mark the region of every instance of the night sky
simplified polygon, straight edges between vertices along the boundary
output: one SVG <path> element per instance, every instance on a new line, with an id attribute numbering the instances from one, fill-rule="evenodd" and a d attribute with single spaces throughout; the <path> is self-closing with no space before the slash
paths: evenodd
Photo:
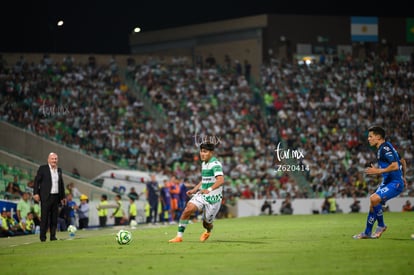
<path id="1" fill-rule="evenodd" d="M 414 17 L 414 11 L 410 14 L 407 1 L 392 1 L 393 5 L 380 6 L 379 4 L 368 4 L 371 6 L 360 6 L 365 1 L 310 1 L 306 2 L 290 0 L 279 1 L 219 1 L 215 0 L 205 1 L 194 1 L 116 0 L 99 0 L 87 1 L 74 0 L 34 1 L 8 0 L 1 3 L 0 28 L 2 37 L 0 41 L 0 52 L 45 52 L 123 54 L 129 53 L 128 36 L 137 25 L 144 31 L 148 31 L 194 24 L 261 14 L 301 14 L 324 15 L 375 16 L 391 16 Z M 64 25 L 59 28 L 56 23 L 60 20 L 64 20 Z"/>

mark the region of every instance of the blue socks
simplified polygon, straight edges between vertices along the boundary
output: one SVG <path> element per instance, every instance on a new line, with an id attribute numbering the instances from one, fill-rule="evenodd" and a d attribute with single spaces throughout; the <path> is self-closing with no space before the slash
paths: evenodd
<path id="1" fill-rule="evenodd" d="M 364 233 L 369 236 L 371 235 L 373 226 L 376 220 L 377 222 L 378 220 L 378 225 L 379 227 L 383 227 L 385 226 L 383 216 L 382 204 L 378 204 L 377 206 L 373 207 L 373 212 L 369 212 L 368 214 L 365 232 Z"/>
<path id="2" fill-rule="evenodd" d="M 383 227 L 385 226 L 383 216 L 382 204 L 380 204 L 374 207 L 374 212 L 376 215 L 376 217 L 378 224 L 379 227 Z"/>
<path id="3" fill-rule="evenodd" d="M 369 236 L 371 236 L 373 226 L 376 220 L 376 214 L 373 212 L 369 212 L 368 215 L 367 219 L 366 228 L 364 233 Z"/>

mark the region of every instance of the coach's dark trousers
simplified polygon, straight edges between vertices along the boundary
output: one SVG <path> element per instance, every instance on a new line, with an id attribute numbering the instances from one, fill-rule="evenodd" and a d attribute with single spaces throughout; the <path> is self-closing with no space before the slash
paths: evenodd
<path id="1" fill-rule="evenodd" d="M 59 194 L 52 194 L 45 200 L 41 200 L 41 211 L 40 234 L 40 240 L 45 242 L 46 238 L 46 234 L 49 226 L 50 232 L 50 240 L 56 240 L 56 234 L 58 218 L 59 202 Z"/>

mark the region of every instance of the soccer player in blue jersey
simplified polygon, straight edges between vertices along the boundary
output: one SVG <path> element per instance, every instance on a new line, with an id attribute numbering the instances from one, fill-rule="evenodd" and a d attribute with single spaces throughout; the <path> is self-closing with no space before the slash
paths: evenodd
<path id="1" fill-rule="evenodd" d="M 399 195 L 404 190 L 405 184 L 405 180 L 404 178 L 405 172 L 398 153 L 390 142 L 385 141 L 385 130 L 379 126 L 373 126 L 368 129 L 368 141 L 371 146 L 375 146 L 377 149 L 377 155 L 378 167 L 375 167 L 373 164 L 364 171 L 368 175 L 373 175 L 382 174 L 383 179 L 376 191 L 370 197 L 370 208 L 367 218 L 365 231 L 352 237 L 355 239 L 359 239 L 380 238 L 382 234 L 386 231 L 387 227 L 384 222 L 382 206 L 387 201 Z M 378 223 L 375 232 L 371 234 L 374 224 L 377 220 Z"/>

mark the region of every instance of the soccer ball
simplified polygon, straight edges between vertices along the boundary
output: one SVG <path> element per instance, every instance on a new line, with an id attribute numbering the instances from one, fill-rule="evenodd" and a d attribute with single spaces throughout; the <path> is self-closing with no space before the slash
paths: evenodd
<path id="1" fill-rule="evenodd" d="M 123 245 L 129 244 L 132 240 L 132 236 L 131 232 L 130 232 L 126 230 L 119 230 L 117 234 L 116 235 L 116 240 L 118 244 Z"/>
<path id="2" fill-rule="evenodd" d="M 67 229 L 68 232 L 71 233 L 75 233 L 77 230 L 76 226 L 72 225 L 69 225 Z"/>

